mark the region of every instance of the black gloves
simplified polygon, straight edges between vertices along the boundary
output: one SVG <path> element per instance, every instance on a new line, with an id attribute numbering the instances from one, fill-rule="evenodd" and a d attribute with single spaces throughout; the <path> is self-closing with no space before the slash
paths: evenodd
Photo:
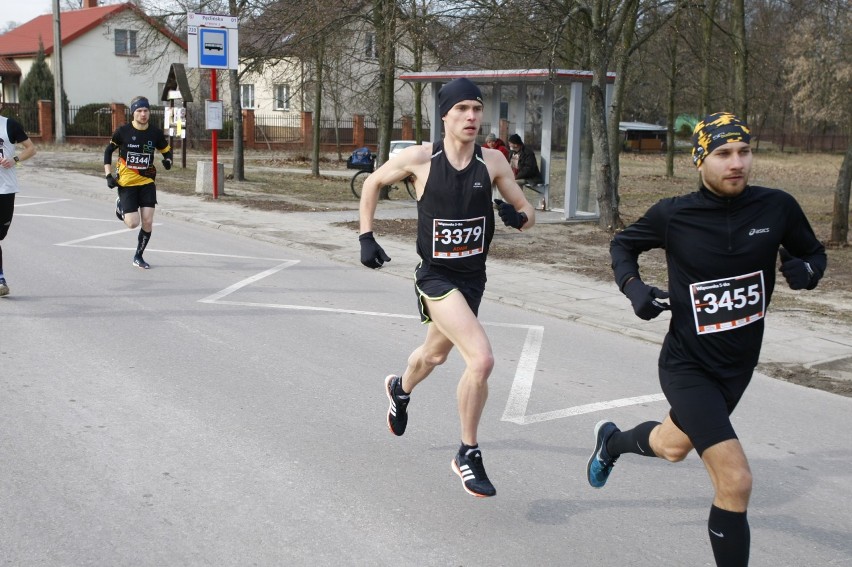
<path id="1" fill-rule="evenodd" d="M 170 170 L 172 166 L 172 159 L 170 158 L 164 158 L 162 161 L 163 166 L 166 170 Z"/>
<path id="2" fill-rule="evenodd" d="M 662 312 L 671 308 L 667 303 L 662 303 L 657 299 L 669 299 L 669 293 L 648 285 L 643 282 L 638 278 L 634 278 L 627 283 L 623 288 L 623 292 L 631 301 L 635 314 L 642 319 L 647 321 L 657 317 Z"/>
<path id="3" fill-rule="evenodd" d="M 116 178 L 111 173 L 105 175 L 106 180 L 108 188 L 113 189 L 117 188 L 119 186 Z"/>
<path id="4" fill-rule="evenodd" d="M 361 263 L 365 266 L 374 269 L 381 268 L 385 262 L 389 262 L 391 259 L 379 245 L 375 240 L 372 232 L 367 232 L 359 236 L 359 240 L 361 247 Z"/>
<path id="5" fill-rule="evenodd" d="M 779 269 L 786 280 L 790 288 L 794 290 L 808 289 L 813 279 L 814 273 L 809 264 L 800 258 L 794 257 L 783 246 L 779 250 L 780 259 L 782 263 Z"/>
<path id="6" fill-rule="evenodd" d="M 528 221 L 527 217 L 525 213 L 516 211 L 512 205 L 499 199 L 494 199 L 494 202 L 498 209 L 498 214 L 506 226 L 512 227 L 520 230 L 523 225 Z"/>

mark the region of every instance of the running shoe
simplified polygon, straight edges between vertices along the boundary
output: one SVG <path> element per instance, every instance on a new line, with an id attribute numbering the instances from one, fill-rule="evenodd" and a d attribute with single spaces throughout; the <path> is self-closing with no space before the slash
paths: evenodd
<path id="1" fill-rule="evenodd" d="M 406 430 L 408 416 L 407 413 L 407 406 L 410 400 L 410 395 L 400 394 L 397 392 L 403 392 L 401 384 L 401 377 L 394 375 L 388 375 L 385 380 L 385 384 L 386 394 L 389 400 L 389 406 L 387 418 L 387 424 L 390 431 L 397 436 L 402 436 Z"/>
<path id="2" fill-rule="evenodd" d="M 146 262 L 144 260 L 141 256 L 134 256 L 133 261 L 133 265 L 142 269 L 150 269 L 150 265 Z"/>
<path id="3" fill-rule="evenodd" d="M 124 220 L 124 215 L 123 211 L 121 207 L 120 197 L 116 197 L 115 212 L 117 218 L 122 221 Z"/>
<path id="4" fill-rule="evenodd" d="M 488 497 L 496 495 L 496 490 L 488 478 L 484 468 L 481 452 L 478 448 L 465 455 L 457 454 L 451 462 L 452 469 L 460 478 L 463 484 L 464 489 L 470 494 L 477 497 Z"/>
<path id="5" fill-rule="evenodd" d="M 6 281 L 3 277 L 0 277 L 0 297 L 8 295 L 10 291 Z"/>
<path id="6" fill-rule="evenodd" d="M 589 459 L 587 466 L 587 476 L 589 484 L 595 488 L 602 488 L 606 483 L 613 467 L 618 457 L 614 457 L 610 456 L 606 449 L 606 443 L 613 434 L 619 430 L 615 424 L 608 421 L 602 420 L 596 424 L 594 431 L 596 442 L 594 451 Z"/>

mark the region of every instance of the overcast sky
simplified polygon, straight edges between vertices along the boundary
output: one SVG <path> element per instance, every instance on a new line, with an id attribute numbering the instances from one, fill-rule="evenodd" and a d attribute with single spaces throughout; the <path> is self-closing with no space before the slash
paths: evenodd
<path id="1" fill-rule="evenodd" d="M 0 30 L 6 30 L 11 22 L 22 24 L 40 15 L 45 14 L 52 13 L 52 0 L 0 0 L 0 19 Z"/>

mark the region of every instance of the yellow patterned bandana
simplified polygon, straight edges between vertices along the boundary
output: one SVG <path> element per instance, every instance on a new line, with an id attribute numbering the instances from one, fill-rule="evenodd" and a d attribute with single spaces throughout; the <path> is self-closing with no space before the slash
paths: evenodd
<path id="1" fill-rule="evenodd" d="M 707 116 L 695 126 L 692 139 L 693 145 L 692 156 L 695 167 L 700 167 L 704 159 L 717 148 L 725 143 L 740 142 L 750 143 L 750 130 L 746 123 L 731 113 L 719 112 Z"/>

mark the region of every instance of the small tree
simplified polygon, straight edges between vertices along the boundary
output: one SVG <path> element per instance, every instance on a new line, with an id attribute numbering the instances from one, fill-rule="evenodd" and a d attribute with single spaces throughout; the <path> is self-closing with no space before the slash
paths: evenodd
<path id="1" fill-rule="evenodd" d="M 19 97 L 21 102 L 25 104 L 34 104 L 41 100 L 54 100 L 54 77 L 47 64 L 43 43 L 40 37 L 39 42 L 39 48 L 36 59 L 29 72 L 22 82 L 19 91 Z"/>

